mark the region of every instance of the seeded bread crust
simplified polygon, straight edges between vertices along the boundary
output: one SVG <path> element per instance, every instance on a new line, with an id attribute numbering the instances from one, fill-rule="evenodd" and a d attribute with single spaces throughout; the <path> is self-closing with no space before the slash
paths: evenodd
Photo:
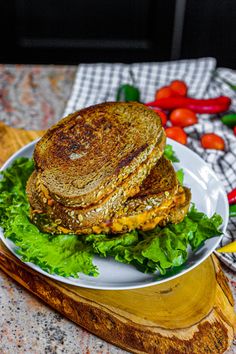
<path id="1" fill-rule="evenodd" d="M 149 229 L 155 226 L 168 216 L 170 210 L 175 204 L 176 193 L 179 192 L 178 182 L 172 165 L 169 161 L 162 157 L 151 171 L 141 186 L 139 192 L 134 196 L 128 199 L 117 212 L 105 214 L 103 210 L 93 209 L 84 214 L 80 209 L 76 208 L 66 207 L 55 201 L 51 206 L 47 199 L 44 195 L 45 201 L 37 190 L 36 183 L 37 172 L 34 172 L 29 181 L 27 187 L 27 191 L 32 210 L 31 215 L 32 221 L 37 223 L 38 217 L 38 213 L 46 213 L 53 222 L 53 228 L 49 232 L 58 233 L 68 232 L 79 234 L 110 232 L 117 233 L 128 231 L 135 229 Z M 49 222 L 49 225 L 41 225 L 41 229 L 48 230 L 51 226 Z"/>
<path id="2" fill-rule="evenodd" d="M 141 185 L 138 192 L 127 200 L 124 205 L 124 208 L 116 213 L 115 216 L 117 219 L 120 215 L 124 216 L 128 216 L 132 215 L 139 214 L 154 207 L 158 207 L 164 202 L 168 201 L 172 201 L 174 196 L 178 190 L 178 182 L 176 174 L 172 164 L 169 160 L 162 156 L 158 161 Z"/>
<path id="3" fill-rule="evenodd" d="M 172 208 L 170 209 L 168 214 L 166 218 L 162 220 L 159 225 L 163 227 L 169 223 L 176 224 L 182 221 L 189 209 L 191 200 L 191 191 L 189 188 L 185 187 L 180 187 L 179 190 L 178 194 L 176 195 L 176 199 L 174 204 Z"/>
<path id="4" fill-rule="evenodd" d="M 122 216 L 118 217 L 119 218 L 114 217 L 109 224 L 103 224 L 98 227 L 93 229 L 94 233 L 99 233 L 103 232 L 108 233 L 122 233 L 131 231 L 133 229 L 138 229 L 144 231 L 153 230 L 157 225 L 164 226 L 169 223 L 178 223 L 182 221 L 184 217 L 187 213 L 189 208 L 191 197 L 191 193 L 189 189 L 185 187 L 179 185 L 174 196 L 171 198 L 165 196 L 160 204 L 154 204 L 151 209 L 140 209 L 139 211 L 130 209 L 129 212 Z"/>
<path id="5" fill-rule="evenodd" d="M 134 185 L 141 184 L 146 177 L 150 169 L 148 167 L 142 177 L 135 181 L 134 173 L 139 165 L 147 163 L 152 168 L 163 153 L 164 145 L 159 143 L 163 140 L 164 132 L 159 118 L 156 113 L 141 104 L 133 102 L 125 103 L 114 102 L 101 104 L 84 109 L 72 114 L 65 118 L 48 130 L 42 138 L 35 146 L 34 157 L 36 168 L 39 174 L 40 181 L 49 192 L 52 198 L 66 206 L 81 207 L 87 208 L 91 203 L 96 204 L 107 196 L 115 193 L 119 184 L 133 174 Z M 152 152 L 158 150 L 156 154 Z"/>
<path id="6" fill-rule="evenodd" d="M 180 187 L 175 197 L 169 205 L 167 204 L 163 205 L 160 207 L 155 207 L 151 210 L 140 214 L 138 218 L 137 215 L 135 215 L 128 217 L 121 218 L 117 220 L 115 219 L 109 224 L 103 224 L 85 229 L 83 229 L 83 234 L 89 234 L 93 233 L 97 234 L 106 233 L 118 233 L 116 234 L 132 231 L 130 230 L 134 229 L 129 226 L 131 220 L 133 225 L 137 224 L 135 228 L 141 230 L 146 231 L 150 230 L 154 228 L 158 225 L 162 227 L 170 223 L 180 223 L 188 212 L 191 199 L 191 193 L 189 189 L 185 187 L 184 188 Z M 71 234 L 71 233 L 80 235 L 80 231 L 76 231 L 72 232 L 70 229 L 64 228 L 59 225 L 54 221 L 47 217 L 47 223 L 41 221 L 39 216 L 45 214 L 36 213 L 32 211 L 32 220 L 38 227 L 41 231 L 56 234 L 66 233 Z M 143 215 L 146 214 L 141 223 L 140 221 L 140 215 L 142 220 Z"/>

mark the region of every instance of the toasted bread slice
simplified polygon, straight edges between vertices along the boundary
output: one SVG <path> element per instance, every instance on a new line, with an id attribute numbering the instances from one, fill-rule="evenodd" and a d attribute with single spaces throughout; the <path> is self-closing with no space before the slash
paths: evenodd
<path id="1" fill-rule="evenodd" d="M 40 182 L 48 191 L 52 199 L 56 200 L 66 206 L 81 207 L 85 208 L 91 205 L 95 205 L 108 196 L 110 198 L 117 193 L 117 187 L 123 181 L 132 176 L 133 185 L 127 184 L 128 189 L 141 184 L 164 151 L 164 132 L 159 117 L 151 110 L 139 103 L 117 103 L 105 103 L 83 109 L 66 117 L 49 129 L 37 144 L 34 153 L 34 159 Z M 135 174 L 141 163 L 143 167 L 143 173 Z M 118 197 L 115 202 L 121 202 Z"/>
<path id="2" fill-rule="evenodd" d="M 63 224 L 70 225 L 75 224 L 76 229 L 79 223 L 80 228 L 88 227 L 99 224 L 105 220 L 109 219 L 117 212 L 121 209 L 122 210 L 125 202 L 128 198 L 138 193 L 140 188 L 138 184 L 134 185 L 134 180 L 136 181 L 145 173 L 149 173 L 150 169 L 149 163 L 145 162 L 139 166 L 136 171 L 118 185 L 115 193 L 111 196 L 107 196 L 96 204 L 91 204 L 88 208 L 69 207 L 62 204 L 53 199 L 48 191 L 41 182 L 38 172 L 34 171 L 27 184 L 27 191 L 32 208 L 35 208 L 35 203 L 40 204 L 40 208 L 48 213 L 52 218 L 60 219 L 62 214 Z M 164 144 L 164 139 L 162 143 Z"/>
<path id="3" fill-rule="evenodd" d="M 183 204 L 185 195 L 182 187 L 178 187 L 176 175 L 172 165 L 169 161 L 162 157 L 145 180 L 142 185 L 139 192 L 133 197 L 128 199 L 116 213 L 105 214 L 105 217 L 100 218 L 101 212 L 96 210 L 90 210 L 84 213 L 82 209 L 76 208 L 66 207 L 57 202 L 53 202 L 44 195 L 44 202 L 35 188 L 35 180 L 36 172 L 32 176 L 28 183 L 27 190 L 32 210 L 31 215 L 33 221 L 43 230 L 47 232 L 60 233 L 74 233 L 78 234 L 101 233 L 119 233 L 129 231 L 136 228 L 146 230 L 154 227 L 158 224 L 167 219 L 170 212 L 174 208 L 178 199 L 178 204 Z M 46 223 L 40 223 L 42 214 L 46 214 L 49 218 Z"/>

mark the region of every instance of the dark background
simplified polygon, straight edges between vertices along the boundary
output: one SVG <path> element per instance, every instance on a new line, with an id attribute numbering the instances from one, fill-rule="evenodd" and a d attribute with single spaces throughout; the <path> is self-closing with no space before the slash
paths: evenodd
<path id="1" fill-rule="evenodd" d="M 185 58 L 195 58 L 205 56 L 211 56 L 216 57 L 219 66 L 236 68 L 236 37 L 235 33 L 236 5 L 236 0 L 92 0 L 2 0 L 0 4 L 0 23 L 1 39 L 0 62 L 5 63 L 34 63 L 77 64 L 81 62 L 127 62 L 171 60 Z"/>

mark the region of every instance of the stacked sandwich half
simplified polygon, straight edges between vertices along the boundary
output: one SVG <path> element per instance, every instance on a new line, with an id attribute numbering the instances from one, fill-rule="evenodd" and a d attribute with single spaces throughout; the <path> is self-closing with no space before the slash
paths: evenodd
<path id="1" fill-rule="evenodd" d="M 34 153 L 35 169 L 27 184 L 27 192 L 31 208 L 31 219 L 42 231 L 56 234 L 65 233 L 85 234 L 96 233 L 123 233 L 134 229 L 149 230 L 158 225 L 180 222 L 188 211 L 191 195 L 189 189 L 179 185 L 173 166 L 163 155 L 166 139 L 159 117 L 153 111 L 138 103 L 103 103 L 79 111 L 66 117 L 50 128 L 36 145 Z"/>

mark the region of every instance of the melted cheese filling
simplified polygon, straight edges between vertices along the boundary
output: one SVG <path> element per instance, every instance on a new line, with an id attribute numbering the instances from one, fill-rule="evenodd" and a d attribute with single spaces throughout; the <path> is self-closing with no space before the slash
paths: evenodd
<path id="1" fill-rule="evenodd" d="M 160 223 L 160 221 L 164 219 L 168 214 L 170 206 L 173 204 L 173 200 L 167 200 L 161 204 L 161 206 L 151 208 L 152 209 L 136 215 L 126 216 L 115 219 L 114 218 L 108 226 L 104 222 L 100 225 L 92 227 L 93 232 L 96 233 L 109 232 L 120 233 L 124 231 L 129 231 L 137 228 L 144 230 L 149 230 L 153 228 Z"/>

